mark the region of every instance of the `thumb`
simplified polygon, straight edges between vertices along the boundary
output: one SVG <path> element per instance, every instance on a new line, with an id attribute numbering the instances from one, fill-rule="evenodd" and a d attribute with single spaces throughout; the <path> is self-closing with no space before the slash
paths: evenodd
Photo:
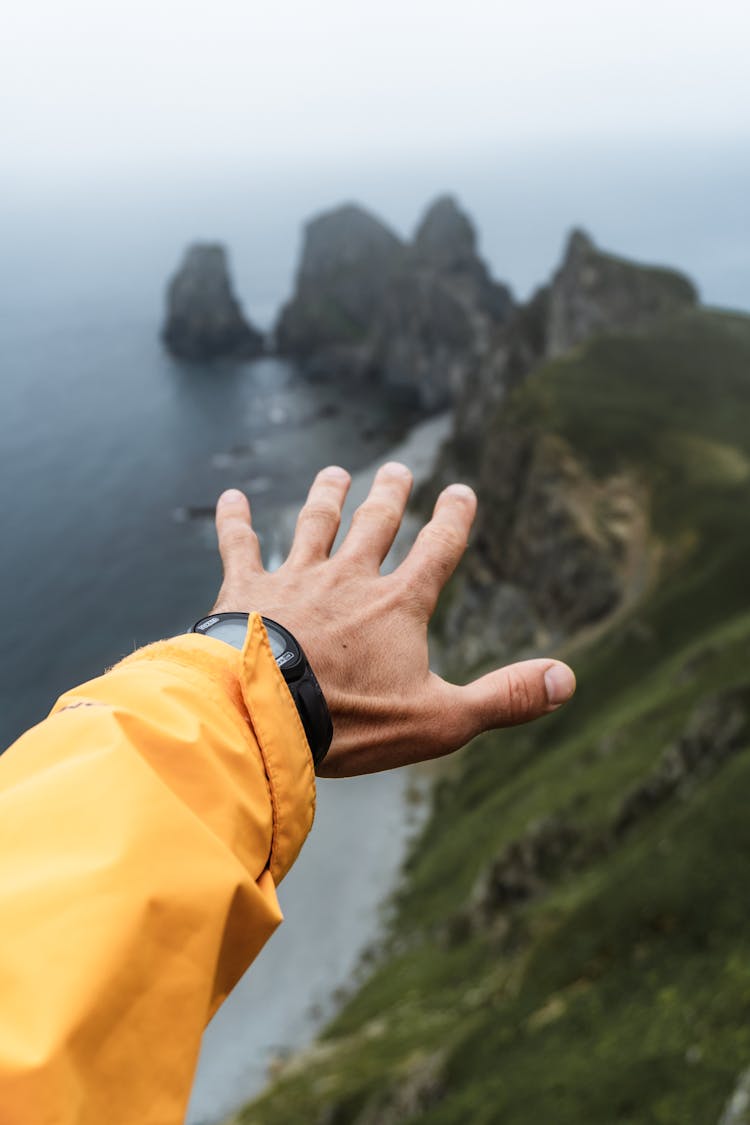
<path id="1" fill-rule="evenodd" d="M 456 710 L 465 726 L 464 742 L 487 730 L 521 724 L 555 711 L 572 697 L 576 688 L 575 674 L 565 663 L 548 659 L 535 659 L 512 664 L 489 673 L 465 686 L 454 688 Z"/>

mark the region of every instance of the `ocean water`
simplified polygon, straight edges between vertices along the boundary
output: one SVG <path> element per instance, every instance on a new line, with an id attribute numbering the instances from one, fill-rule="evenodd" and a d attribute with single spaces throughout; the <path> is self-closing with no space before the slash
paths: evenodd
<path id="1" fill-rule="evenodd" d="M 0 575 L 5 627 L 0 668 L 2 738 L 6 743 L 45 712 L 64 686 L 95 674 L 138 644 L 186 629 L 212 606 L 221 579 L 211 518 L 187 519 L 189 509 L 210 509 L 220 491 L 231 484 L 247 488 L 267 553 L 274 554 L 274 509 L 302 497 L 314 471 L 333 455 L 357 468 L 388 445 L 384 435 L 397 427 L 381 404 L 364 393 L 349 397 L 329 387 L 310 387 L 290 365 L 269 358 L 241 367 L 181 368 L 161 353 L 152 324 L 120 326 L 116 309 L 85 325 L 59 321 L 50 309 L 40 333 L 17 322 L 10 344 L 15 361 L 3 374 L 3 440 L 0 503 L 3 514 L 3 546 Z"/>
<path id="2" fill-rule="evenodd" d="M 270 358 L 249 364 L 181 365 L 164 354 L 158 339 L 164 282 L 188 240 L 206 237 L 228 241 L 240 293 L 252 318 L 267 329 L 291 287 L 301 221 L 311 212 L 356 197 L 407 234 L 426 201 L 445 188 L 456 192 L 479 223 L 482 247 L 495 273 L 523 296 L 548 275 L 558 258 L 567 228 L 582 223 L 607 249 L 690 271 L 709 304 L 750 308 L 750 155 L 746 144 L 647 149 L 613 143 L 588 149 L 452 154 L 416 165 L 259 169 L 247 163 L 234 169 L 198 171 L 192 180 L 43 184 L 4 197 L 0 212 L 0 509 L 3 518 L 0 557 L 0 741 L 4 746 L 45 714 L 61 690 L 94 675 L 139 644 L 183 630 L 210 609 L 221 579 L 211 520 L 187 518 L 190 509 L 208 511 L 222 488 L 235 484 L 248 490 L 267 556 L 279 556 L 281 512 L 301 500 L 314 470 L 332 460 L 360 470 L 385 453 L 402 432 L 404 421 L 374 394 L 308 383 L 292 365 Z M 255 986 L 244 983 L 208 1031 L 190 1121 L 215 1121 L 260 1084 L 272 1052 L 304 1041 L 317 1026 L 310 1005 L 325 1011 L 332 987 L 346 982 L 394 877 L 407 835 L 400 775 L 322 786 L 315 849 L 282 891 L 288 921 L 255 968 Z M 359 846 L 343 853 L 339 843 L 356 828 Z M 338 933 L 324 941 L 332 916 Z"/>
<path id="3" fill-rule="evenodd" d="M 333 459 L 358 469 L 389 449 L 404 425 L 375 395 L 307 383 L 292 365 L 270 359 L 239 366 L 181 367 L 160 351 L 155 315 L 124 317 L 122 307 L 97 303 L 94 283 L 90 303 L 75 309 L 63 301 L 21 310 L 3 328 L 1 507 L 4 533 L 0 564 L 0 592 L 5 629 L 0 655 L 0 724 L 3 746 L 44 716 L 61 690 L 96 674 L 138 645 L 183 631 L 211 609 L 221 577 L 210 508 L 223 487 L 237 484 L 249 493 L 267 562 L 276 564 L 289 534 L 290 515 L 316 469 Z M 188 1121 L 216 1121 L 261 1085 L 274 1054 L 306 1040 L 330 1007 L 331 993 L 351 977 L 359 951 L 378 929 L 379 905 L 392 885 L 409 831 L 403 775 L 387 774 L 370 780 L 319 783 L 317 824 L 304 856 L 279 892 L 288 922 L 213 1022 L 205 1041 Z M 328 920 L 338 915 L 343 919 L 331 935 Z M 207 515 L 190 518 L 190 508 Z"/>

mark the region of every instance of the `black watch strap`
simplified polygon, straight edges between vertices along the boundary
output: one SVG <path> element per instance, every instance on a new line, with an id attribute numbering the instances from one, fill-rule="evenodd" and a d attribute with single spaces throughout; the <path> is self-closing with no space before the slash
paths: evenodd
<path id="1" fill-rule="evenodd" d="M 315 766 L 319 765 L 325 757 L 330 746 L 333 733 L 332 721 L 324 695 L 301 647 L 292 634 L 282 624 L 262 616 L 274 657 L 292 696 L 305 732 Z M 215 613 L 201 619 L 193 626 L 192 631 L 224 641 L 239 649 L 243 648 L 249 613 Z"/>

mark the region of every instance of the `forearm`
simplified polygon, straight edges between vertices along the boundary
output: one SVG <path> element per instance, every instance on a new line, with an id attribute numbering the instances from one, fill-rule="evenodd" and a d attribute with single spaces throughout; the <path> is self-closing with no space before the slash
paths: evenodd
<path id="1" fill-rule="evenodd" d="M 281 920 L 274 887 L 290 866 L 312 822 L 314 792 L 312 765 L 294 707 L 255 617 L 242 655 L 217 641 L 193 636 L 154 645 L 131 656 L 106 675 L 64 695 L 44 722 L 27 733 L 0 761 L 0 900 L 4 922 L 0 936 L 4 1002 L 0 1011 L 0 1068 L 4 1122 L 182 1121 L 205 1023 Z"/>

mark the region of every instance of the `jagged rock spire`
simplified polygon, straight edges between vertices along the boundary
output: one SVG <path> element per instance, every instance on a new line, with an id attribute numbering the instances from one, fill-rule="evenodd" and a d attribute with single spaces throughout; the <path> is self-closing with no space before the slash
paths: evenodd
<path id="1" fill-rule="evenodd" d="M 225 247 L 217 243 L 193 244 L 187 249 L 182 262 L 169 284 L 167 295 L 167 311 L 162 337 L 167 347 L 175 356 L 193 360 L 203 360 L 227 356 L 248 357 L 259 354 L 263 349 L 263 336 L 247 321 L 233 292 Z"/>

